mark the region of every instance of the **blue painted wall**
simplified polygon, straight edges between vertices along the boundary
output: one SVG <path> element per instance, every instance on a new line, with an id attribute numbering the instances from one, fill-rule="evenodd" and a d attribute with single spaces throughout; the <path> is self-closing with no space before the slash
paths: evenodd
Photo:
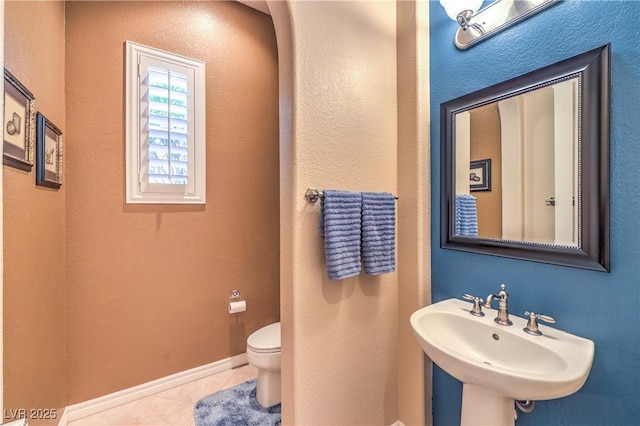
<path id="1" fill-rule="evenodd" d="M 520 415 L 517 425 L 640 425 L 640 17 L 640 1 L 573 1 L 567 0 L 466 51 L 457 50 L 452 42 L 456 24 L 448 18 L 437 1 L 430 2 L 431 67 L 432 213 L 432 297 L 435 302 L 467 292 L 482 296 L 497 290 L 500 283 L 507 283 L 510 293 L 510 310 L 521 316 L 523 311 L 529 309 L 556 317 L 559 328 L 592 339 L 596 344 L 594 364 L 586 385 L 575 394 L 558 400 L 540 402 L 533 413 Z M 440 150 L 439 105 L 443 102 L 592 49 L 611 42 L 611 186 L 611 273 L 606 273 L 440 249 Z M 438 368 L 434 368 L 434 425 L 453 425 L 459 422 L 462 385 Z"/>

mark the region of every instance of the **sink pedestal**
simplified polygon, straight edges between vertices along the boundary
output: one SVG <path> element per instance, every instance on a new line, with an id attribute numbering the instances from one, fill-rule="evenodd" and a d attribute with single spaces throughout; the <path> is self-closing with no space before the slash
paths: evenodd
<path id="1" fill-rule="evenodd" d="M 491 389 L 483 386 L 463 383 L 462 409 L 461 412 L 461 426 L 487 425 L 500 426 L 515 426 L 515 415 L 514 400 L 498 393 Z"/>

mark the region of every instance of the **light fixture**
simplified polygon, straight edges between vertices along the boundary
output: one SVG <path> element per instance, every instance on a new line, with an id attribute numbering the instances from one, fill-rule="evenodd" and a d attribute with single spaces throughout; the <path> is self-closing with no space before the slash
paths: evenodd
<path id="1" fill-rule="evenodd" d="M 483 2 L 482 0 L 439 0 L 449 17 L 458 22 L 459 26 L 455 36 L 455 45 L 460 49 L 466 49 L 495 34 L 559 2 L 561 0 L 497 0 L 478 11 Z"/>

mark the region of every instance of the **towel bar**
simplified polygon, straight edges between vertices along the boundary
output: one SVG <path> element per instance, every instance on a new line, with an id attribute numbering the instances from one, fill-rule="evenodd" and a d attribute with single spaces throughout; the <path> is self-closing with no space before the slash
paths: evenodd
<path id="1" fill-rule="evenodd" d="M 305 197 L 307 201 L 313 203 L 317 202 L 319 198 L 323 198 L 324 197 L 324 193 L 315 188 L 307 188 L 306 192 L 305 193 Z M 393 197 L 397 200 L 398 199 L 398 195 Z"/>

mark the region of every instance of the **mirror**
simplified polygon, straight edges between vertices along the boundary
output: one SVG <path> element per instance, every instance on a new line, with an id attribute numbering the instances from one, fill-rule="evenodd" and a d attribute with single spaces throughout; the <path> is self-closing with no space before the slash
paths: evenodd
<path id="1" fill-rule="evenodd" d="M 441 247 L 446 248 L 604 271 L 609 271 L 609 57 L 610 46 L 606 45 L 515 78 L 441 104 L 441 140 L 443 157 L 441 199 Z"/>

